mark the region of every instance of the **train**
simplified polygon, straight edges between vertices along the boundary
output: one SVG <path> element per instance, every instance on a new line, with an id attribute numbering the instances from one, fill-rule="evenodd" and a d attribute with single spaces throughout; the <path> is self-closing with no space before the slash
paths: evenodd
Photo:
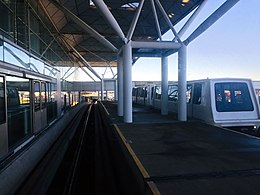
<path id="1" fill-rule="evenodd" d="M 66 112 L 69 108 L 78 104 L 81 100 L 79 91 L 68 90 L 64 90 L 62 85 L 67 83 L 61 81 L 59 74 L 61 73 L 56 67 L 52 66 L 16 45 L 7 40 L 0 39 L 3 43 L 0 48 L 2 52 L 0 52 L 0 162 L 12 154 L 17 152 L 20 148 L 38 135 L 51 125 Z"/>
<path id="2" fill-rule="evenodd" d="M 188 118 L 198 119 L 207 123 L 210 124 L 221 127 L 234 128 L 246 131 L 252 131 L 259 135 L 260 118 L 259 97 L 251 79 L 231 78 L 219 78 L 211 79 L 207 79 L 197 80 L 191 81 L 187 81 L 186 101 L 187 105 L 187 114 Z M 161 85 L 147 85 L 145 86 L 140 86 L 134 87 L 132 93 L 133 103 L 150 106 L 156 109 L 161 109 Z M 174 82 L 168 85 L 168 108 L 169 112 L 178 113 L 178 82 Z"/>

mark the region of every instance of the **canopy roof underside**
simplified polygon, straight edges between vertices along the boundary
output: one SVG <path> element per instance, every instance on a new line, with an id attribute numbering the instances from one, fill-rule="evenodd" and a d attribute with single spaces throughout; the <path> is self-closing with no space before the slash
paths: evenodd
<path id="1" fill-rule="evenodd" d="M 116 66 L 117 54 L 118 53 L 106 47 L 89 33 L 82 26 L 77 23 L 65 12 L 56 5 L 55 0 L 39 0 L 34 2 L 42 9 L 39 9 L 39 16 L 44 19 L 51 30 L 60 43 L 63 48 L 57 48 L 57 52 L 67 52 L 71 58 L 80 61 L 78 57 L 80 54 L 92 67 L 97 66 Z M 123 41 L 109 24 L 106 19 L 92 1 L 88 0 L 59 0 L 58 4 L 66 8 L 76 16 L 115 46 L 119 50 L 123 44 Z M 159 36 L 156 27 L 156 22 L 152 8 L 151 0 L 145 0 L 143 6 L 142 10 L 132 37 L 132 41 L 148 41 L 157 40 Z M 126 37 L 139 4 L 139 1 L 113 0 L 104 0 L 105 3 Z M 173 25 L 173 26 L 195 9 L 199 5 L 204 1 L 202 0 L 160 0 L 161 3 L 169 18 Z M 166 33 L 170 28 L 158 7 L 155 5 L 160 27 L 161 34 Z M 151 49 L 133 49 L 133 56 L 149 56 L 153 55 L 155 56 L 162 51 Z M 75 62 L 71 62 L 71 59 L 67 59 L 60 63 L 54 62 L 58 65 L 60 64 L 70 66 L 75 66 Z"/>

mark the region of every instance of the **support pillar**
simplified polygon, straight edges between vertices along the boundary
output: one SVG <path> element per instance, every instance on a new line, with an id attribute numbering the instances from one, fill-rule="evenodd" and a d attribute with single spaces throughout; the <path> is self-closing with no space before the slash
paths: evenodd
<path id="1" fill-rule="evenodd" d="M 123 46 L 123 66 L 124 64 L 123 72 L 123 76 L 124 82 L 123 81 L 124 100 L 124 104 L 123 102 L 124 108 L 124 122 L 127 123 L 132 123 L 132 51 L 131 42 L 130 42 Z"/>
<path id="2" fill-rule="evenodd" d="M 168 115 L 168 57 L 162 57 L 161 60 L 161 94 L 161 115 Z"/>
<path id="3" fill-rule="evenodd" d="M 105 80 L 101 79 L 101 101 L 104 101 L 104 81 Z"/>
<path id="4" fill-rule="evenodd" d="M 116 78 L 114 81 L 114 101 L 118 101 L 118 82 Z"/>
<path id="5" fill-rule="evenodd" d="M 123 116 L 123 111 L 124 113 L 123 108 L 123 57 L 120 55 L 118 55 L 117 68 L 117 73 L 118 89 L 118 107 L 117 105 L 118 116 Z"/>
<path id="6" fill-rule="evenodd" d="M 182 43 L 182 47 L 179 49 L 178 54 L 178 120 L 181 121 L 187 121 L 187 110 L 186 95 L 187 85 L 186 76 L 186 72 L 187 54 L 187 46 L 183 44 Z"/>
<path id="7" fill-rule="evenodd" d="M 98 100 L 100 100 L 100 94 L 99 90 L 97 91 L 98 95 Z"/>

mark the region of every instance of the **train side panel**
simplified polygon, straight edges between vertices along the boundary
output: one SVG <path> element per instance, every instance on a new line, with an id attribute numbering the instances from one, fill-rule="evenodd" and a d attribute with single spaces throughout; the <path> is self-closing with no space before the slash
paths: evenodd
<path id="1" fill-rule="evenodd" d="M 188 110 L 190 107 L 190 113 L 191 113 L 190 117 L 197 119 L 199 119 L 211 124 L 213 123 L 212 117 L 211 104 L 210 97 L 211 99 L 209 81 L 207 80 L 202 80 L 204 81 L 193 82 L 192 85 L 192 98 L 190 102 L 188 104 Z"/>

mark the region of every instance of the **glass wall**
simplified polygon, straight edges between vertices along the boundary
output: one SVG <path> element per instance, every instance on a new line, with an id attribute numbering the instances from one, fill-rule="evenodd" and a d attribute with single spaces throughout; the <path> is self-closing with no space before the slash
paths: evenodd
<path id="1" fill-rule="evenodd" d="M 33 55 L 46 61 L 62 61 L 66 61 L 70 60 L 67 54 L 67 51 L 60 50 L 60 44 L 58 40 L 54 38 L 54 37 L 50 31 L 48 26 L 46 26 L 43 20 L 45 19 L 40 17 L 45 15 L 40 5 L 36 1 L 32 0 L 28 1 L 29 0 L 2 0 L 0 3 L 0 35 L 1 35 L 12 42 L 18 45 L 29 53 Z"/>
<path id="2" fill-rule="evenodd" d="M 54 120 L 57 116 L 57 88 L 56 84 L 52 83 L 47 83 L 47 93 L 48 91 L 47 100 L 47 122 L 49 123 Z"/>
<path id="3" fill-rule="evenodd" d="M 23 139 L 24 138 L 32 133 L 31 122 L 30 96 L 30 83 L 29 79 L 25 79 L 16 77 L 7 76 L 6 78 L 7 100 L 8 132 L 8 137 L 9 147 L 15 146 L 16 145 L 20 143 Z"/>
<path id="4" fill-rule="evenodd" d="M 4 81 L 4 77 L 0 76 L 0 124 L 2 124 L 6 122 L 6 116 L 5 112 L 6 114 L 5 101 L 5 94 Z"/>

